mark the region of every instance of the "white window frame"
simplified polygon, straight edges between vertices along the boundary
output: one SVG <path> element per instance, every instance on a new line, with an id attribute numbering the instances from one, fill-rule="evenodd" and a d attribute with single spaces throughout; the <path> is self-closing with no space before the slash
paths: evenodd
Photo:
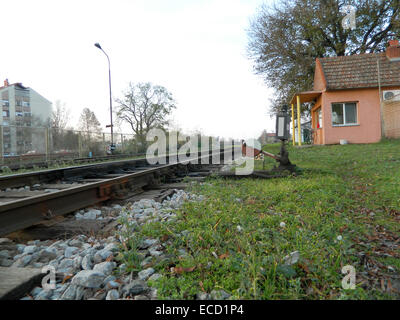
<path id="1" fill-rule="evenodd" d="M 359 126 L 359 121 L 358 106 L 358 102 L 354 101 L 350 101 L 352 102 L 337 102 L 331 103 L 331 115 L 333 118 L 333 105 L 341 104 L 343 109 L 343 124 L 335 124 L 333 123 L 333 119 L 331 119 L 332 126 L 335 127 L 355 126 Z M 346 119 L 345 106 L 347 104 L 355 104 L 356 108 L 356 118 L 357 122 L 355 123 L 346 123 Z"/>

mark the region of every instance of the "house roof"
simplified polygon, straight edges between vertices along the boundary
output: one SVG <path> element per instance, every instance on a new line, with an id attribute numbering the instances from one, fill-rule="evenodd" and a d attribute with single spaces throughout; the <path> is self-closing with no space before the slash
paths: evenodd
<path id="1" fill-rule="evenodd" d="M 291 100 L 290 103 L 291 104 L 296 104 L 297 102 L 297 96 L 301 97 L 300 98 L 300 103 L 304 103 L 313 101 L 315 100 L 321 95 L 322 91 L 304 91 L 306 92 L 301 92 L 294 95 Z"/>
<path id="2" fill-rule="evenodd" d="M 379 61 L 380 67 L 380 79 L 382 87 L 395 86 L 400 86 L 400 61 L 391 61 L 387 58 L 386 53 L 374 53 L 370 54 L 365 54 L 346 56 L 319 58 L 321 64 L 323 73 L 324 74 L 327 86 L 326 90 L 336 90 L 362 88 L 373 88 L 378 87 L 378 66 L 377 61 Z"/>
<path id="3" fill-rule="evenodd" d="M 28 87 L 23 86 L 22 83 L 12 83 L 14 84 L 10 84 L 6 86 L 1 86 L 0 89 L 1 90 L 8 87 L 14 86 L 20 89 L 28 89 Z"/>

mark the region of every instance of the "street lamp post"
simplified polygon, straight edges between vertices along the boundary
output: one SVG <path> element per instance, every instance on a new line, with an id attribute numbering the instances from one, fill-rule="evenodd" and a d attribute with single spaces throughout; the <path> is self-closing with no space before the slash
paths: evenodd
<path id="1" fill-rule="evenodd" d="M 106 56 L 108 61 L 109 73 L 109 87 L 110 105 L 110 117 L 111 123 L 109 126 L 105 126 L 111 128 L 111 143 L 110 150 L 112 154 L 115 148 L 113 141 L 113 128 L 112 109 L 112 101 L 111 82 L 110 61 L 109 57 L 105 51 L 102 48 L 99 43 L 95 43 L 94 45 L 102 51 Z"/>

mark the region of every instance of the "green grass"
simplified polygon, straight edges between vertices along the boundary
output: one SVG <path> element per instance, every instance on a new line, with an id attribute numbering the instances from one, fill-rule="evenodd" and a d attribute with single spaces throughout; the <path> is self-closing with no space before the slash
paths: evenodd
<path id="1" fill-rule="evenodd" d="M 369 145 L 355 145 L 296 148 L 289 146 L 290 160 L 303 170 L 300 176 L 266 180 L 250 179 L 233 180 L 216 178 L 209 178 L 206 183 L 194 185 L 190 191 L 206 196 L 204 202 L 187 202 L 178 212 L 178 220 L 173 223 L 152 223 L 139 231 L 140 235 L 169 239 L 168 251 L 170 258 L 154 267 L 165 276 L 155 283 L 160 299 L 192 299 L 197 292 L 223 289 L 237 299 L 399 299 L 398 293 L 385 291 L 388 281 L 391 285 L 400 274 L 399 232 L 400 202 L 400 140 L 393 140 Z M 344 276 L 340 271 L 344 265 L 353 265 L 356 270 L 357 285 L 355 290 L 344 290 L 340 284 Z M 285 256 L 294 251 L 300 251 L 300 260 L 292 266 L 283 266 Z M 170 266 L 187 268 L 187 272 L 172 275 Z M 278 153 L 279 145 L 264 146 L 268 152 Z M 189 254 L 185 258 L 178 258 L 177 250 L 184 248 Z M 359 252 L 367 253 L 368 264 L 363 263 Z M 185 237 L 176 235 L 185 230 L 189 231 Z M 269 168 L 275 163 L 272 159 L 267 159 Z M 263 168 L 260 160 L 256 165 L 257 169 Z M 390 249 L 387 244 L 396 246 L 397 240 L 397 247 Z"/>

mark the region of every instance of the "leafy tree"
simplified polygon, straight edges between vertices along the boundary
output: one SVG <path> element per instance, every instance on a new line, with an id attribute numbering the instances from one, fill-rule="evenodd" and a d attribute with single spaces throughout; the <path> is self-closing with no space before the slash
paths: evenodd
<path id="1" fill-rule="evenodd" d="M 400 8 L 399 0 L 281 0 L 270 6 L 263 4 L 251 21 L 248 33 L 248 57 L 253 60 L 255 73 L 264 77 L 266 83 L 276 90 L 276 96 L 273 100 L 272 112 L 276 112 L 280 106 L 286 103 L 298 91 L 310 90 L 312 86 L 316 57 L 339 56 L 384 51 L 388 40 L 400 34 L 399 12 Z M 345 14 L 341 12 L 345 5 L 353 5 L 356 9 L 356 30 L 344 29 L 342 24 Z"/>
<path id="2" fill-rule="evenodd" d="M 129 82 L 129 86 L 123 94 L 123 98 L 115 100 L 118 104 L 116 113 L 119 120 L 129 124 L 136 137 L 137 141 L 141 147 L 141 151 L 143 151 L 146 145 L 146 135 L 150 129 L 156 128 L 165 129 L 169 122 L 167 118 L 176 107 L 172 94 L 164 87 L 147 83 L 139 83 L 135 85 Z"/>

